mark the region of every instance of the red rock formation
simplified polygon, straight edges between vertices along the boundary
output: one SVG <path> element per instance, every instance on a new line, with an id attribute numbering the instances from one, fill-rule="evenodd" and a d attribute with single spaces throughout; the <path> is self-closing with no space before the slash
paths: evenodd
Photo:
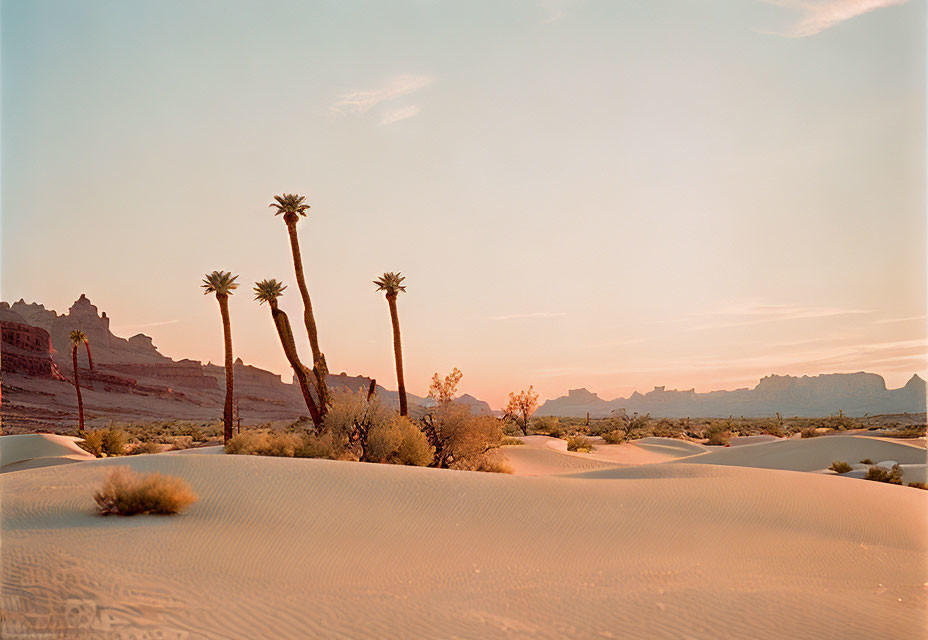
<path id="1" fill-rule="evenodd" d="M 27 375 L 66 381 L 51 357 L 51 340 L 48 332 L 40 328 L 21 323 L 4 320 L 0 320 L 0 331 L 2 338 L 0 349 L 0 368 L 3 372 L 20 373 Z"/>

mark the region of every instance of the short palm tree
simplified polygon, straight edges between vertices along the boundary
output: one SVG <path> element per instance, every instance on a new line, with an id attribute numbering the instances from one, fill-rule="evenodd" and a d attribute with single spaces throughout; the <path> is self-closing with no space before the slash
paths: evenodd
<path id="1" fill-rule="evenodd" d="M 72 347 L 72 359 L 74 383 L 76 391 L 78 403 L 79 423 L 79 432 L 83 432 L 84 428 L 84 414 L 82 398 L 79 379 L 79 372 L 77 358 L 77 354 L 78 348 L 82 343 L 86 343 L 87 339 L 83 331 L 79 330 L 71 330 L 69 337 Z"/>
<path id="2" fill-rule="evenodd" d="M 275 201 L 268 206 L 276 209 L 275 215 L 283 214 L 283 218 L 288 230 L 297 284 L 300 292 L 304 308 L 304 320 L 311 348 L 313 361 L 313 371 L 320 400 L 320 412 L 324 415 L 330 402 L 326 378 L 328 372 L 325 358 L 319 347 L 317 330 L 310 298 L 305 279 L 296 225 L 300 218 L 307 216 L 306 212 L 310 207 L 305 201 L 305 197 L 293 193 L 274 196 Z"/>
<path id="3" fill-rule="evenodd" d="M 284 352 L 298 381 L 305 402 L 317 431 L 322 428 L 322 417 L 312 395 L 308 378 L 308 371 L 299 359 L 289 320 L 285 312 L 279 308 L 277 300 L 282 294 L 287 285 L 274 279 L 257 282 L 254 287 L 255 299 L 260 304 L 268 303 Z"/>
<path id="4" fill-rule="evenodd" d="M 234 369 L 230 319 L 229 315 L 228 298 L 238 286 L 236 280 L 238 276 L 233 276 L 230 272 L 214 271 L 205 276 L 202 286 L 205 290 L 205 296 L 214 293 L 219 304 L 222 320 L 224 340 L 226 389 L 223 414 L 224 436 L 224 442 L 228 442 L 233 437 L 233 367 Z"/>
<path id="5" fill-rule="evenodd" d="M 402 283 L 405 278 L 398 273 L 389 272 L 384 274 L 374 282 L 378 291 L 384 291 L 389 307 L 392 322 L 394 349 L 400 409 L 400 414 L 404 416 L 408 414 L 407 400 L 404 380 L 401 336 L 396 303 L 397 297 L 400 292 L 405 292 L 406 288 Z"/>

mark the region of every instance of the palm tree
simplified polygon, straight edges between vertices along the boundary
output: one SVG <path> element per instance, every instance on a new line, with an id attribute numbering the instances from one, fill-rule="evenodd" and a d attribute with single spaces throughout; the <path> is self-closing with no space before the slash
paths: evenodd
<path id="1" fill-rule="evenodd" d="M 284 351 L 297 379 L 307 407 L 317 431 L 322 428 L 322 417 L 311 393 L 306 367 L 300 362 L 288 317 L 284 311 L 279 308 L 277 300 L 286 288 L 285 284 L 274 279 L 257 282 L 254 287 L 255 299 L 260 304 L 268 303 L 272 317 Z"/>
<path id="2" fill-rule="evenodd" d="M 79 330 L 72 330 L 69 336 L 72 347 L 72 359 L 74 382 L 78 401 L 79 423 L 79 433 L 84 432 L 84 415 L 82 397 L 79 380 L 79 372 L 77 358 L 77 354 L 78 346 L 82 343 L 86 343 L 87 339 L 83 331 Z"/>
<path id="3" fill-rule="evenodd" d="M 224 435 L 224 442 L 227 443 L 233 436 L 233 357 L 231 331 L 228 304 L 228 298 L 238 286 L 236 282 L 237 276 L 233 276 L 230 272 L 214 271 L 205 276 L 202 286 L 205 290 L 205 295 L 215 293 L 220 309 L 223 327 L 225 358 L 225 372 L 226 384 L 225 401 L 223 413 Z"/>
<path id="4" fill-rule="evenodd" d="M 408 413 L 407 402 L 403 370 L 401 336 L 396 303 L 398 292 L 405 292 L 406 287 L 400 283 L 406 278 L 398 273 L 389 272 L 384 274 L 373 283 L 377 286 L 377 291 L 384 291 L 389 306 L 392 322 L 394 347 L 398 390 L 400 406 L 400 414 L 405 417 Z"/>
<path id="5" fill-rule="evenodd" d="M 276 209 L 275 216 L 283 213 L 283 218 L 288 230 L 297 284 L 300 292 L 304 308 L 304 321 L 309 339 L 313 360 L 313 371 L 320 400 L 320 411 L 324 417 L 330 401 L 327 386 L 326 377 L 328 372 L 325 358 L 319 348 L 317 330 L 309 294 L 305 279 L 296 225 L 301 216 L 305 217 L 310 206 L 304 202 L 305 197 L 295 194 L 274 195 L 275 201 L 268 206 Z"/>

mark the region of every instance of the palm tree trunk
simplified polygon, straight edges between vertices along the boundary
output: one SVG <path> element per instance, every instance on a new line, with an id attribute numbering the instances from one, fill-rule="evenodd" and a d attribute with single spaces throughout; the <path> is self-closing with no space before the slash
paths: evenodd
<path id="1" fill-rule="evenodd" d="M 94 371 L 94 366 L 89 345 L 89 341 L 85 341 L 84 343 L 86 348 L 86 352 L 88 357 L 89 367 L 90 371 Z"/>
<path id="2" fill-rule="evenodd" d="M 322 430 L 323 423 L 321 414 L 312 396 L 306 369 L 299 360 L 289 320 L 285 312 L 279 310 L 276 301 L 271 301 L 271 308 L 272 315 L 283 349 L 296 377 L 317 433 Z"/>
<path id="3" fill-rule="evenodd" d="M 303 303 L 304 309 L 304 322 L 310 343 L 313 361 L 313 372 L 320 401 L 319 411 L 324 416 L 330 401 L 326 378 L 328 371 L 324 356 L 319 348 L 317 330 L 310 298 L 304 275 L 303 266 L 296 227 L 296 219 L 286 219 L 292 254 L 296 279 Z"/>
<path id="4" fill-rule="evenodd" d="M 397 380 L 400 409 L 400 415 L 407 416 L 408 412 L 406 392 L 404 379 L 401 335 L 398 317 L 395 294 L 387 296 L 392 321 Z"/>
<path id="5" fill-rule="evenodd" d="M 84 414 L 82 398 L 79 381 L 79 375 L 77 359 L 77 346 L 76 344 L 72 346 L 72 358 L 74 378 L 74 382 L 78 401 L 79 423 L 79 432 L 84 432 Z"/>
<path id="6" fill-rule="evenodd" d="M 217 295 L 221 313 L 223 327 L 225 359 L 225 373 L 226 383 L 225 400 L 223 413 L 224 443 L 228 442 L 233 436 L 233 372 L 234 364 L 230 321 L 227 295 Z"/>

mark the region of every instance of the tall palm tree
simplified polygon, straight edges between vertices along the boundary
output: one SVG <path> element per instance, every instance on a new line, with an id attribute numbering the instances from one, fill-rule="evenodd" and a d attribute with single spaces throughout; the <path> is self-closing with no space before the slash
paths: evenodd
<path id="1" fill-rule="evenodd" d="M 81 390 L 79 380 L 79 372 L 77 358 L 77 351 L 80 344 L 86 342 L 87 338 L 83 331 L 79 330 L 72 330 L 69 336 L 72 347 L 72 359 L 74 382 L 78 401 L 79 423 L 79 432 L 84 432 L 84 414 Z"/>
<path id="2" fill-rule="evenodd" d="M 275 216 L 283 213 L 283 218 L 288 230 L 297 284 L 300 292 L 304 308 L 304 322 L 310 343 L 313 360 L 313 371 L 320 400 L 320 411 L 324 416 L 330 401 L 326 378 L 328 371 L 324 356 L 319 348 L 317 330 L 310 298 L 305 279 L 296 225 L 300 218 L 307 216 L 306 211 L 311 207 L 305 202 L 305 197 L 295 194 L 274 195 L 275 201 L 268 206 L 276 209 Z"/>
<path id="3" fill-rule="evenodd" d="M 230 318 L 229 317 L 228 298 L 238 286 L 236 282 L 237 276 L 233 276 L 230 272 L 214 271 L 205 276 L 202 286 L 205 290 L 205 295 L 215 293 L 220 309 L 223 327 L 224 340 L 226 388 L 223 414 L 224 434 L 224 442 L 227 443 L 233 436 L 233 357 Z"/>
<path id="4" fill-rule="evenodd" d="M 406 278 L 399 273 L 387 272 L 373 282 L 377 287 L 377 291 L 384 291 L 389 307 L 391 315 L 398 390 L 400 405 L 400 414 L 406 416 L 408 411 L 403 369 L 401 336 L 396 303 L 397 297 L 400 292 L 405 292 L 406 288 L 402 283 Z"/>
<path id="5" fill-rule="evenodd" d="M 277 300 L 286 288 L 285 284 L 274 279 L 257 282 L 254 287 L 255 299 L 260 304 L 268 303 L 284 352 L 298 381 L 305 402 L 317 431 L 322 428 L 322 417 L 312 395 L 308 378 L 308 371 L 299 359 L 289 320 L 285 312 L 279 308 Z"/>

